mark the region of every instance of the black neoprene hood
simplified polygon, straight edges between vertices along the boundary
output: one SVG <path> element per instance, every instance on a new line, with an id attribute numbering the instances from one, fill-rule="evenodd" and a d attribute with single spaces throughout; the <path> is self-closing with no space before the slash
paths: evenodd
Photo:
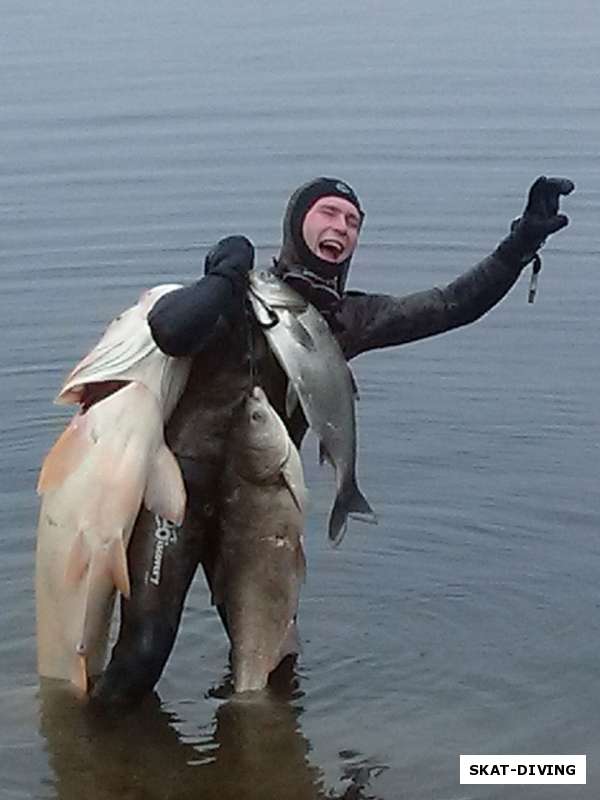
<path id="1" fill-rule="evenodd" d="M 335 282 L 338 291 L 343 291 L 352 256 L 339 263 L 332 263 L 322 259 L 311 251 L 305 242 L 302 232 L 304 220 L 309 210 L 320 198 L 330 196 L 339 197 L 352 203 L 359 213 L 361 225 L 365 215 L 355 192 L 346 182 L 335 178 L 319 177 L 300 186 L 290 197 L 283 220 L 283 240 L 280 255 L 277 261 L 277 271 L 281 274 L 292 268 L 304 267 L 327 282 Z"/>

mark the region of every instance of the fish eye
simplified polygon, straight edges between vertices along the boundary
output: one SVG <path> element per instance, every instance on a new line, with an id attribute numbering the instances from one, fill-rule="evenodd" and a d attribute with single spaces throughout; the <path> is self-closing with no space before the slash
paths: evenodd
<path id="1" fill-rule="evenodd" d="M 261 422 L 264 420 L 264 416 L 262 412 L 257 410 L 256 410 L 251 413 L 251 420 L 254 422 Z"/>

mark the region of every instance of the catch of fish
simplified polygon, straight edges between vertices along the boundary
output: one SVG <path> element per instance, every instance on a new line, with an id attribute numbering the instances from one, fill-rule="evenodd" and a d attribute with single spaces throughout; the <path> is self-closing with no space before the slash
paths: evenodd
<path id="1" fill-rule="evenodd" d="M 57 403 L 77 403 L 80 408 L 45 458 L 37 486 L 42 498 L 38 529 L 36 576 L 38 667 L 41 676 L 67 680 L 86 693 L 90 677 L 100 674 L 104 666 L 116 591 L 129 595 L 126 549 L 140 506 L 178 525 L 183 522 L 186 505 L 185 489 L 178 463 L 164 441 L 164 429 L 186 386 L 191 359 L 166 357 L 155 344 L 146 317 L 158 298 L 179 287 L 172 284 L 153 288 L 112 322 L 99 342 L 71 372 L 57 398 Z M 306 496 L 301 460 L 284 424 L 260 386 L 256 386 L 233 416 L 219 503 L 221 534 L 212 585 L 214 602 L 219 605 L 230 641 L 234 689 L 238 692 L 263 689 L 271 673 L 284 657 L 299 652 L 296 622 L 300 590 L 305 572 L 303 530 Z M 352 373 L 329 327 L 315 308 L 271 273 L 254 271 L 250 275 L 248 296 L 256 318 L 272 350 L 288 378 L 287 415 L 299 404 L 308 424 L 319 438 L 320 454 L 334 466 L 337 492 L 328 523 L 329 538 L 337 544 L 345 532 L 349 514 L 375 522 L 373 511 L 358 486 L 356 476 L 355 386 Z"/>
<path id="2" fill-rule="evenodd" d="M 281 419 L 270 404 L 263 390 L 256 386 L 237 414 L 231 432 L 220 507 L 221 533 L 213 587 L 214 602 L 222 608 L 230 641 L 234 690 L 240 692 L 265 688 L 270 673 L 286 655 L 298 653 L 299 647 L 295 621 L 301 585 L 305 575 L 305 560 L 302 541 L 306 490 L 300 457 Z"/>
<path id="3" fill-rule="evenodd" d="M 321 314 L 296 292 L 270 272 L 253 271 L 250 275 L 249 298 L 256 318 L 281 366 L 288 376 L 289 386 L 286 408 L 289 417 L 298 401 L 310 427 L 319 439 L 321 456 L 332 464 L 335 470 L 337 493 L 329 520 L 329 539 L 337 543 L 344 536 L 348 515 L 357 515 L 366 521 L 376 522 L 375 516 L 367 500 L 358 487 L 356 476 L 356 456 L 355 383 L 350 369 L 338 344 Z"/>
<path id="4" fill-rule="evenodd" d="M 37 488 L 42 497 L 38 529 L 36 564 L 36 587 L 38 670 L 41 676 L 68 680 L 85 693 L 89 677 L 101 673 L 106 656 L 107 641 L 116 590 L 128 596 L 129 586 L 126 553 L 129 538 L 142 502 L 152 511 L 179 524 L 183 521 L 187 499 L 179 466 L 164 440 L 164 425 L 184 389 L 190 364 L 188 359 L 174 359 L 163 354 L 154 343 L 146 318 L 156 299 L 178 287 L 166 284 L 144 293 L 137 304 L 115 319 L 94 349 L 72 370 L 56 400 L 60 403 L 80 403 L 80 409 L 44 459 Z"/>

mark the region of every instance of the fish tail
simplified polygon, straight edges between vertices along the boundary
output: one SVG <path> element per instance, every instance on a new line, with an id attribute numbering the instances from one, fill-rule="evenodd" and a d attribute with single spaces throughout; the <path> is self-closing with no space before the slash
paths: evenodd
<path id="1" fill-rule="evenodd" d="M 86 694 L 88 689 L 88 675 L 86 655 L 83 653 L 76 652 L 73 656 L 70 673 L 70 678 L 71 682 L 81 693 Z"/>
<path id="2" fill-rule="evenodd" d="M 109 550 L 109 563 L 108 568 L 115 588 L 126 598 L 130 598 L 130 582 L 129 578 L 126 553 L 122 538 L 119 536 L 112 541 Z"/>
<path id="3" fill-rule="evenodd" d="M 329 540 L 337 546 L 342 540 L 347 528 L 347 517 L 350 515 L 366 522 L 377 524 L 377 518 L 369 503 L 358 487 L 355 481 L 351 481 L 338 495 L 331 513 L 329 523 Z"/>

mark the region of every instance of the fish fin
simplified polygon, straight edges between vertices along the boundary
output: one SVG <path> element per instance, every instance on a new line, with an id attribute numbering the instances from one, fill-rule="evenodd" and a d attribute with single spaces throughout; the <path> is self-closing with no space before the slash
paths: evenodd
<path id="1" fill-rule="evenodd" d="M 369 510 L 359 511 L 353 511 L 349 512 L 349 516 L 353 519 L 369 524 L 378 525 L 378 518 L 375 512 L 374 512 L 369 505 Z"/>
<path id="2" fill-rule="evenodd" d="M 76 651 L 78 655 L 83 657 L 87 672 L 88 661 L 97 660 L 101 653 L 105 654 L 107 637 L 114 608 L 115 587 L 128 593 L 129 582 L 124 548 L 120 537 L 113 539 L 101 546 L 95 548 L 91 555 L 82 606 L 83 606 L 81 633 Z"/>
<path id="3" fill-rule="evenodd" d="M 299 577 L 300 582 L 303 583 L 305 582 L 306 574 L 306 558 L 302 544 L 300 544 L 297 549 L 296 555 L 297 565 L 296 563 L 297 570 Z"/>
<path id="4" fill-rule="evenodd" d="M 285 408 L 286 414 L 288 419 L 290 419 L 295 411 L 298 405 L 299 401 L 298 395 L 291 381 L 288 381 L 287 390 L 286 389 Z"/>
<path id="5" fill-rule="evenodd" d="M 279 322 L 279 317 L 274 309 L 273 309 L 250 288 L 248 294 L 249 299 L 257 321 L 261 327 L 270 328 Z"/>
<path id="6" fill-rule="evenodd" d="M 354 374 L 352 370 L 348 364 L 347 366 L 351 381 L 354 398 L 357 402 L 360 401 L 360 396 L 357 382 Z"/>
<path id="7" fill-rule="evenodd" d="M 124 597 L 129 598 L 130 594 L 130 584 L 128 572 L 127 559 L 124 545 L 122 540 L 119 536 L 111 542 L 108 560 L 108 567 L 114 584 L 117 589 Z"/>
<path id="8" fill-rule="evenodd" d="M 281 477 L 291 494 L 298 511 L 303 515 L 306 505 L 306 487 L 304 481 L 304 476 L 302 462 L 297 448 L 288 437 L 287 452 L 285 459 L 281 467 Z"/>
<path id="9" fill-rule="evenodd" d="M 85 654 L 76 652 L 73 661 L 70 676 L 70 681 L 78 690 L 84 694 L 87 694 L 88 684 L 88 679 L 86 658 Z"/>
<path id="10" fill-rule="evenodd" d="M 277 664 L 287 656 L 292 655 L 299 655 L 302 651 L 299 635 L 296 620 L 294 617 L 290 622 L 280 649 Z"/>
<path id="11" fill-rule="evenodd" d="M 156 514 L 177 525 L 181 525 L 184 521 L 186 502 L 186 491 L 179 465 L 175 457 L 166 445 L 162 445 L 156 454 L 154 463 L 150 471 L 144 495 L 144 504 L 149 511 Z"/>
<path id="12" fill-rule="evenodd" d="M 352 481 L 336 498 L 329 520 L 329 538 L 332 543 L 337 545 L 341 542 L 346 531 L 348 515 L 373 524 L 377 524 L 377 518 L 368 502 L 356 484 Z"/>
<path id="13" fill-rule="evenodd" d="M 65 585 L 72 587 L 78 585 L 89 566 L 91 558 L 91 550 L 83 531 L 79 531 L 77 534 L 69 552 L 65 573 Z"/>
<path id="14" fill-rule="evenodd" d="M 330 515 L 328 536 L 331 543 L 335 545 L 339 545 L 344 537 L 347 529 L 347 512 L 344 511 L 336 498 L 334 506 Z"/>
<path id="15" fill-rule="evenodd" d="M 297 342 L 307 350 L 315 353 L 317 349 L 314 339 L 310 332 L 298 318 L 287 310 L 281 314 L 281 320 L 290 331 Z"/>
<path id="16" fill-rule="evenodd" d="M 281 474 L 284 481 L 291 494 L 295 504 L 301 514 L 304 512 L 306 501 L 306 488 L 301 480 L 302 474 L 298 477 L 298 472 L 288 461 L 282 469 Z"/>
<path id="17" fill-rule="evenodd" d="M 41 495 L 62 485 L 66 478 L 78 468 L 88 453 L 90 445 L 94 444 L 86 435 L 85 431 L 86 425 L 81 415 L 76 414 L 48 453 L 42 465 L 37 486 L 37 492 Z"/>

